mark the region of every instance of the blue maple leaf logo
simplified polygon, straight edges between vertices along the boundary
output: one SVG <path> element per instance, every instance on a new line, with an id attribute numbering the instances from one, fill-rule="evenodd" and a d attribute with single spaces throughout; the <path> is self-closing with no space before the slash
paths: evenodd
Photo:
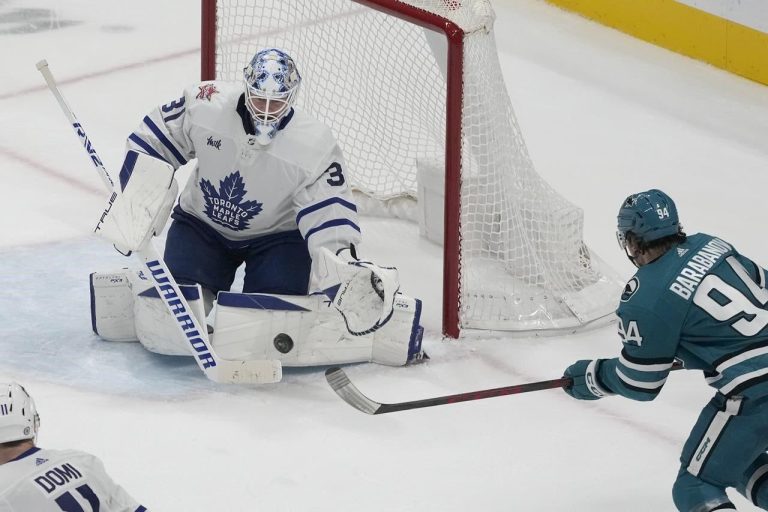
<path id="1" fill-rule="evenodd" d="M 236 171 L 220 181 L 218 190 L 208 179 L 201 179 L 199 185 L 206 203 L 205 214 L 215 223 L 236 231 L 246 230 L 249 226 L 249 220 L 262 211 L 263 203 L 254 200 L 244 201 L 247 191 L 244 186 L 244 182 L 239 171 Z"/>

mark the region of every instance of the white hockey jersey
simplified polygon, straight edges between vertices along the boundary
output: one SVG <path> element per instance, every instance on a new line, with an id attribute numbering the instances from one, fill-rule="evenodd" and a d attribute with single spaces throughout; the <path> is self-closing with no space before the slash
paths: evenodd
<path id="1" fill-rule="evenodd" d="M 156 108 L 145 117 L 138 129 L 128 137 L 127 147 L 164 160 L 177 168 L 196 157 L 197 165 L 181 195 L 173 214 L 174 218 L 203 224 L 217 233 L 225 244 L 233 248 L 245 246 L 254 239 L 268 234 L 299 229 L 314 259 L 318 248 L 325 247 L 334 252 L 360 240 L 360 229 L 341 151 L 329 128 L 295 108 L 281 121 L 280 130 L 270 145 L 262 146 L 256 142 L 250 115 L 245 107 L 242 83 L 210 81 L 188 87 L 181 98 Z M 130 178 L 121 172 L 121 183 Z"/>
<path id="2" fill-rule="evenodd" d="M 34 447 L 15 459 L 0 466 L 0 512 L 144 512 L 148 510 L 131 498 L 123 488 L 113 482 L 104 469 L 102 462 L 95 456 L 75 450 L 45 450 Z"/>

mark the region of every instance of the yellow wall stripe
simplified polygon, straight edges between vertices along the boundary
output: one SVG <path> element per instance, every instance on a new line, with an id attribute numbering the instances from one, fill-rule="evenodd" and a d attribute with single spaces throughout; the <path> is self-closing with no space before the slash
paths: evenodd
<path id="1" fill-rule="evenodd" d="M 768 34 L 713 15 L 673 0 L 546 0 L 550 3 L 575 12 L 601 23 L 657 45 L 708 63 L 764 84 L 768 84 Z"/>

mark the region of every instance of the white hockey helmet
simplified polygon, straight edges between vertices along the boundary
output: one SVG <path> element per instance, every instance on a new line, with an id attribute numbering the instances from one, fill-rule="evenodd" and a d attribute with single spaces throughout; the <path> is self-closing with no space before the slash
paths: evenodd
<path id="1" fill-rule="evenodd" d="M 20 384 L 12 383 L 0 383 L 0 443 L 4 443 L 27 439 L 34 439 L 37 434 L 40 422 L 33 399 Z"/>
<path id="2" fill-rule="evenodd" d="M 293 60 L 287 53 L 275 48 L 265 48 L 257 52 L 243 71 L 245 86 L 245 104 L 254 121 L 257 141 L 263 145 L 269 144 L 278 132 L 281 120 L 290 112 L 300 85 L 301 77 Z"/>

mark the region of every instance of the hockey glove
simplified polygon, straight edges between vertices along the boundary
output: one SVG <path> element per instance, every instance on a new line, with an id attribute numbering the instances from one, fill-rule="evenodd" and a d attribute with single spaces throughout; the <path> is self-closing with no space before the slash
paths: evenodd
<path id="1" fill-rule="evenodd" d="M 351 249 L 342 249 L 336 255 L 323 247 L 317 256 L 318 260 L 315 264 L 319 279 L 319 287 L 331 300 L 333 305 L 341 314 L 345 321 L 348 330 L 352 335 L 359 336 L 374 332 L 387 323 L 392 316 L 395 295 L 399 289 L 398 270 L 391 267 L 381 267 L 370 262 L 358 260 Z"/>
<path id="2" fill-rule="evenodd" d="M 580 360 L 568 367 L 564 372 L 564 376 L 572 379 L 572 385 L 564 388 L 565 392 L 576 399 L 585 400 L 596 400 L 612 394 L 605 386 L 601 384 L 598 378 L 599 367 L 603 360 L 598 359 L 594 360 Z"/>

